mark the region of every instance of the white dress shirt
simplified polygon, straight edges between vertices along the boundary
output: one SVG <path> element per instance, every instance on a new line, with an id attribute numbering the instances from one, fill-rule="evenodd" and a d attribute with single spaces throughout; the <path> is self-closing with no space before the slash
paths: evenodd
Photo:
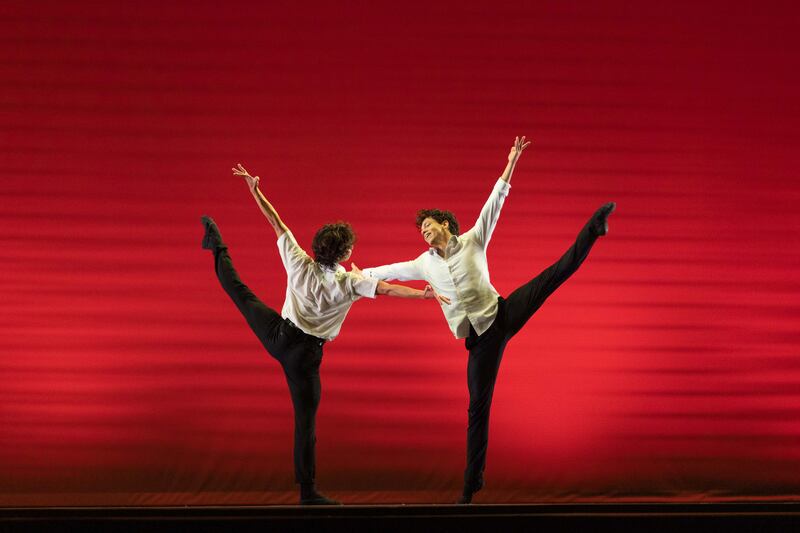
<path id="1" fill-rule="evenodd" d="M 334 269 L 325 267 L 315 262 L 298 244 L 290 231 L 286 231 L 277 240 L 280 255 L 287 273 L 287 287 L 282 316 L 289 319 L 306 334 L 332 341 L 338 334 L 345 318 L 353 302 L 362 297 L 375 298 L 378 279 L 361 277 L 347 271 L 338 263 Z"/>
<path id="2" fill-rule="evenodd" d="M 482 209 L 478 219 L 473 227 L 459 236 L 452 236 L 445 249 L 443 258 L 438 254 L 436 248 L 431 248 L 412 261 L 398 263 L 362 270 L 365 276 L 382 280 L 425 280 L 441 295 L 448 297 L 452 303 L 440 305 L 456 339 L 468 337 L 470 323 L 478 335 L 485 332 L 495 320 L 498 309 L 497 301 L 499 294 L 491 284 L 486 255 L 486 250 L 505 199 L 510 189 L 510 184 L 499 179 Z"/>

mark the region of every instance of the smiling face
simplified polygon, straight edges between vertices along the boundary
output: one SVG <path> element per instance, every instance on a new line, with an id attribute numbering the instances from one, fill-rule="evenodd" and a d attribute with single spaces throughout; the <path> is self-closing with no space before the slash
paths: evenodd
<path id="1" fill-rule="evenodd" d="M 444 243 L 446 244 L 450 237 L 449 222 L 446 220 L 441 223 L 437 222 L 433 217 L 427 217 L 422 222 L 420 226 L 420 232 L 424 240 L 429 246 L 433 246 Z"/>

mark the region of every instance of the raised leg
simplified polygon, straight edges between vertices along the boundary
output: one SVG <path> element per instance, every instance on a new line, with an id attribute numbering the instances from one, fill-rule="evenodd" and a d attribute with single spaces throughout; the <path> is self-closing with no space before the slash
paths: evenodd
<path id="1" fill-rule="evenodd" d="M 222 240 L 217 226 L 210 217 L 203 217 L 203 223 L 206 230 L 203 240 L 203 247 L 212 251 L 214 257 L 215 271 L 222 287 L 229 296 L 245 319 L 252 330 L 271 354 L 277 357 L 275 347 L 278 334 L 278 329 L 283 320 L 281 316 L 274 310 L 265 305 L 240 279 L 227 249 Z"/>
<path id="2" fill-rule="evenodd" d="M 508 338 L 516 334 L 541 306 L 549 296 L 577 270 L 586 258 L 598 237 L 607 233 L 607 217 L 615 209 L 615 204 L 610 203 L 600 207 L 581 230 L 572 246 L 564 253 L 560 259 L 531 280 L 511 293 L 506 300 L 505 331 Z"/>

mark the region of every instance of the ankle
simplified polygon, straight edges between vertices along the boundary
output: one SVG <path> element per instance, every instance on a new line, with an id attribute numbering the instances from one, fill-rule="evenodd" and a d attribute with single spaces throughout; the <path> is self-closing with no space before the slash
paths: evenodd
<path id="1" fill-rule="evenodd" d="M 309 498 L 318 495 L 317 490 L 316 492 L 315 482 L 311 481 L 312 482 L 304 482 L 300 483 L 300 488 L 301 498 Z"/>

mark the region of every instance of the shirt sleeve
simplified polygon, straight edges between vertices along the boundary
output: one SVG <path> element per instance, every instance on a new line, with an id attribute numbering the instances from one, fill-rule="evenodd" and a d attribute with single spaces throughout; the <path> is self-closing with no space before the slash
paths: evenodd
<path id="1" fill-rule="evenodd" d="M 469 230 L 477 242 L 485 248 L 488 245 L 497 222 L 506 197 L 510 189 L 510 184 L 499 178 L 489 197 L 483 207 L 474 227 Z"/>
<path id="2" fill-rule="evenodd" d="M 288 276 L 292 276 L 305 270 L 313 261 L 303 249 L 298 244 L 290 231 L 285 231 L 277 240 L 277 244 L 281 258 Z"/>
<path id="3" fill-rule="evenodd" d="M 361 297 L 375 298 L 376 294 L 377 286 L 380 280 L 376 278 L 364 277 L 358 276 L 348 272 L 348 283 L 351 288 L 352 299 L 356 300 Z"/>
<path id="4" fill-rule="evenodd" d="M 372 268 L 363 269 L 363 275 L 367 278 L 374 278 L 378 280 L 397 280 L 402 281 L 421 280 L 425 279 L 422 267 L 422 255 L 420 257 L 412 261 L 401 262 Z"/>

